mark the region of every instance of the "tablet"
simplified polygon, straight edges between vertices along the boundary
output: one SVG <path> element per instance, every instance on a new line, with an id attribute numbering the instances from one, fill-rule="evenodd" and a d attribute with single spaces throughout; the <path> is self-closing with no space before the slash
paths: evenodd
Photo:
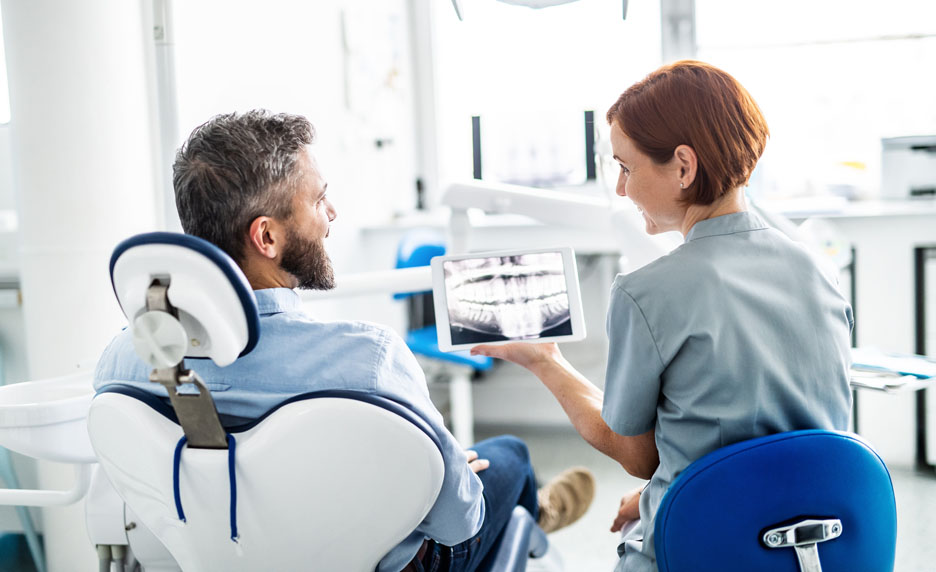
<path id="1" fill-rule="evenodd" d="M 479 344 L 501 344 L 518 341 L 531 342 L 556 342 L 582 340 L 586 336 L 574 252 L 570 247 L 476 253 L 435 257 L 431 261 L 435 315 L 439 349 L 445 352 L 466 349 Z"/>

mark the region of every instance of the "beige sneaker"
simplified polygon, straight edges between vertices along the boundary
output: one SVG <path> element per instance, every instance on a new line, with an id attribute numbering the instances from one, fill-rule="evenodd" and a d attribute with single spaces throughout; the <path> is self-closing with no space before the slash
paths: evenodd
<path id="1" fill-rule="evenodd" d="M 595 476 L 585 467 L 574 467 L 566 470 L 551 480 L 538 490 L 539 513 L 538 524 L 546 533 L 550 533 L 570 525 L 584 515 L 594 498 L 595 484 Z"/>

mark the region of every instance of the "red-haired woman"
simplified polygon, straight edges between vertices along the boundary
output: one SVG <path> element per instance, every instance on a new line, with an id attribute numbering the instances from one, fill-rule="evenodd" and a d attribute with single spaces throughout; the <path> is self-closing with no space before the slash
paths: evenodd
<path id="1" fill-rule="evenodd" d="M 604 391 L 589 382 L 565 360 L 555 344 L 516 344 L 476 347 L 473 352 L 509 360 L 530 369 L 554 393 L 579 433 L 593 446 L 619 462 L 630 474 L 651 480 L 645 489 L 625 496 L 611 530 L 618 530 L 627 519 L 640 522 L 621 542 L 619 571 L 656 571 L 653 540 L 654 516 L 668 485 L 693 461 L 725 445 L 769 434 L 807 428 L 847 430 L 851 401 L 849 385 L 851 309 L 838 291 L 835 277 L 827 275 L 806 250 L 766 224 L 759 216 L 748 210 L 743 189 L 763 151 L 769 133 L 766 123 L 751 95 L 730 74 L 700 61 L 681 61 L 661 67 L 623 93 L 607 112 L 614 158 L 621 165 L 616 194 L 629 197 L 642 212 L 648 234 L 679 230 L 686 240 L 679 248 L 642 268 L 616 278 L 611 290 L 607 327 L 610 343 Z"/>

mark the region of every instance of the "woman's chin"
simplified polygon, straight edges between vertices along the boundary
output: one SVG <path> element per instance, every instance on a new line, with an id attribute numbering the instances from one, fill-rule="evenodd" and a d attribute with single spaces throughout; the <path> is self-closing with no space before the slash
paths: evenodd
<path id="1" fill-rule="evenodd" d="M 642 215 L 645 221 L 645 232 L 650 235 L 659 234 L 661 231 L 657 225 L 648 217 L 647 217 L 646 213 L 641 212 Z"/>

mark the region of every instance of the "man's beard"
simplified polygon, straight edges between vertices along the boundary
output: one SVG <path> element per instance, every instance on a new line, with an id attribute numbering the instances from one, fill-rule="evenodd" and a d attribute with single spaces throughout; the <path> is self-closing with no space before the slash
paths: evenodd
<path id="1" fill-rule="evenodd" d="M 335 287 L 334 272 L 329 258 L 325 250 L 322 239 L 312 239 L 305 237 L 290 228 L 287 232 L 287 241 L 282 254 L 281 267 L 297 279 L 299 283 L 297 288 L 315 290 L 329 290 Z"/>

